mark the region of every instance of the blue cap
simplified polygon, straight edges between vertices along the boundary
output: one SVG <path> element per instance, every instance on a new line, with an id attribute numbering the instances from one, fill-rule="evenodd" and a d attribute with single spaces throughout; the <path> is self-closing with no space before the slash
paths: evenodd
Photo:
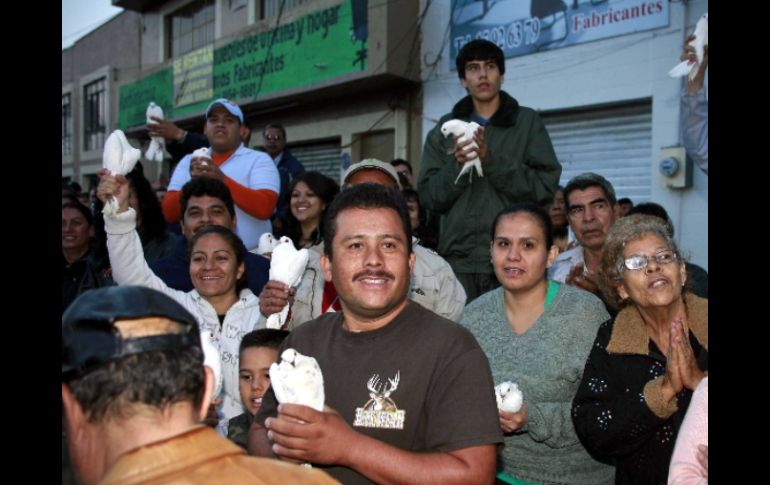
<path id="1" fill-rule="evenodd" d="M 231 101 L 225 98 L 219 98 L 210 103 L 206 111 L 206 118 L 208 118 L 211 111 L 215 106 L 220 105 L 224 107 L 228 112 L 239 119 L 242 124 L 244 122 L 243 113 L 239 106 Z"/>

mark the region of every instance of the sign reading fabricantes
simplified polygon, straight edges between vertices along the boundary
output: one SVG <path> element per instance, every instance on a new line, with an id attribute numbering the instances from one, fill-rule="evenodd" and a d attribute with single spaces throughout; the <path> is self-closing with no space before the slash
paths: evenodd
<path id="1" fill-rule="evenodd" d="M 186 54 L 173 60 L 173 85 L 174 107 L 178 107 L 213 99 L 212 73 L 213 69 L 213 45 L 209 45 Z"/>
<path id="2" fill-rule="evenodd" d="M 459 0 L 452 14 L 451 34 L 452 38 L 450 50 L 452 59 L 456 58 L 458 51 L 470 40 L 481 38 L 494 42 L 503 50 L 506 58 L 524 55 L 539 51 L 559 48 L 571 45 L 667 26 L 669 22 L 669 6 L 667 0 L 574 0 L 567 2 L 560 0 L 531 0 L 531 3 L 518 0 L 501 0 L 495 3 L 471 0 Z"/>
<path id="3" fill-rule="evenodd" d="M 215 98 L 224 97 L 235 101 L 308 85 L 367 68 L 367 0 L 348 0 L 337 5 L 308 14 L 269 30 L 248 35 L 218 47 L 209 46 L 175 59 L 171 67 L 136 82 L 121 86 L 119 126 L 124 129 L 145 123 L 145 111 L 150 101 L 154 101 L 162 107 L 167 119 L 197 113 L 202 114 L 208 102 Z"/>

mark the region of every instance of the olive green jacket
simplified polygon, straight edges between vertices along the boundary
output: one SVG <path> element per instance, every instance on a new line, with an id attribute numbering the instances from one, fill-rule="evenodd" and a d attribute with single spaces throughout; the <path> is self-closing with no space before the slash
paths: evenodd
<path id="1" fill-rule="evenodd" d="M 557 159 L 548 134 L 538 114 L 532 109 L 520 106 L 514 98 L 501 90 L 501 106 L 485 126 L 485 136 L 491 159 L 482 165 L 484 176 L 480 178 L 473 169 L 472 181 L 467 174 L 454 184 L 461 168 L 452 154 L 453 141 L 451 136 L 444 138 L 439 130 L 442 124 L 452 118 L 470 122 L 473 109 L 472 98 L 468 95 L 455 105 L 452 112 L 442 117 L 438 124 L 429 132 L 423 150 L 418 184 L 421 204 L 441 215 L 439 252 L 450 264 L 456 273 L 492 273 L 489 249 L 491 225 L 497 213 L 511 203 L 531 201 L 545 208 L 551 204 L 561 175 L 561 165 Z"/>

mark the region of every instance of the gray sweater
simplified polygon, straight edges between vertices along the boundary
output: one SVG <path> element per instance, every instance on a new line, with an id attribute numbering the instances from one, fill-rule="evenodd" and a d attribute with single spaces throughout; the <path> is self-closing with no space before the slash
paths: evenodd
<path id="1" fill-rule="evenodd" d="M 614 483 L 614 467 L 603 464 L 591 458 L 577 438 L 570 413 L 573 398 L 581 381 L 585 363 L 601 323 L 610 318 L 601 300 L 589 293 L 566 285 L 560 285 L 558 292 L 549 307 L 523 335 L 516 335 L 507 320 L 502 287 L 484 294 L 466 307 L 460 321 L 476 338 L 489 359 L 495 385 L 510 380 L 518 384 L 528 408 L 528 423 L 516 432 L 506 435 L 502 458 L 505 471 L 519 479 L 541 483 L 578 484 L 593 484 Z"/>

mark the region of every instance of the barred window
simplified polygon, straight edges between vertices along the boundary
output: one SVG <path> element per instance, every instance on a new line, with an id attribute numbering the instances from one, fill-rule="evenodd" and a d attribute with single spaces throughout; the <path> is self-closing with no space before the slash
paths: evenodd
<path id="1" fill-rule="evenodd" d="M 279 15 L 279 11 L 283 15 L 289 11 L 303 4 L 309 3 L 313 0 L 261 0 L 262 4 L 261 10 L 263 19 L 273 18 Z"/>
<path id="2" fill-rule="evenodd" d="M 103 147 L 106 136 L 107 126 L 107 120 L 106 77 L 103 77 L 84 86 L 84 121 L 83 125 L 84 129 L 84 150 L 86 151 L 98 149 Z"/>
<path id="3" fill-rule="evenodd" d="M 73 122 L 71 100 L 71 93 L 62 94 L 62 157 L 72 155 L 73 133 L 73 128 L 72 124 Z"/>
<path id="4" fill-rule="evenodd" d="M 169 15 L 167 19 L 168 31 L 168 52 L 171 59 L 177 57 L 214 42 L 215 10 L 215 0 L 200 0 L 191 3 Z"/>

